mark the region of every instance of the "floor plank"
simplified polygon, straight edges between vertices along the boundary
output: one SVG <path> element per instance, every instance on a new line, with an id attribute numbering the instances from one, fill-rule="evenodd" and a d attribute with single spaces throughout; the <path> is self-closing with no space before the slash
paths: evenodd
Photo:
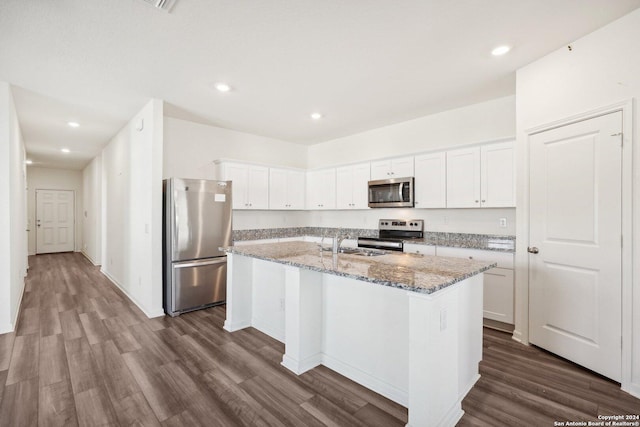
<path id="1" fill-rule="evenodd" d="M 76 405 L 70 380 L 65 380 L 52 384 L 39 388 L 38 423 L 39 426 L 77 426 L 77 419 L 75 405 Z"/>
<path id="2" fill-rule="evenodd" d="M 39 347 L 39 336 L 36 332 L 34 334 L 17 336 L 14 341 L 13 349 L 7 378 L 6 385 L 11 385 L 23 381 L 38 377 Z"/>
<path id="3" fill-rule="evenodd" d="M 23 426 L 28 427 L 33 426 L 38 424 L 38 377 L 33 378 L 8 385 L 5 388 L 0 406 L 0 427 L 19 427 Z"/>
<path id="4" fill-rule="evenodd" d="M 40 387 L 51 385 L 69 379 L 69 374 L 68 365 L 63 335 L 52 335 L 40 338 L 40 348 L 39 371 Z"/>

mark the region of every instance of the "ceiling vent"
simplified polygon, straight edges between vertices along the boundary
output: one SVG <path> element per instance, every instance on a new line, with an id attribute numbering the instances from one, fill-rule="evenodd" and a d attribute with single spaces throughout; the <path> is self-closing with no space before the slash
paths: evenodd
<path id="1" fill-rule="evenodd" d="M 170 12 L 174 5 L 176 1 L 177 0 L 143 0 L 147 3 L 153 6 L 158 9 L 160 9 L 167 12 Z"/>

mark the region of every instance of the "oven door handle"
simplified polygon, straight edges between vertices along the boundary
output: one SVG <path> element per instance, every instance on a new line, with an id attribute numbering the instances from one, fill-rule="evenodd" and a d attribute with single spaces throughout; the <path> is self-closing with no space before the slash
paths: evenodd
<path id="1" fill-rule="evenodd" d="M 399 250 L 403 250 L 403 242 L 393 242 L 383 241 L 372 239 L 358 239 L 358 247 L 365 247 L 384 248 L 394 250 L 392 249 Z M 364 246 L 368 244 L 370 246 Z"/>

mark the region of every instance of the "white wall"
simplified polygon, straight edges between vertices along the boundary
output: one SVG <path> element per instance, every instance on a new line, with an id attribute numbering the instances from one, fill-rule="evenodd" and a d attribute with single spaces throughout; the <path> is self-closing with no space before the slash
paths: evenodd
<path id="1" fill-rule="evenodd" d="M 312 226 L 378 229 L 378 220 L 382 218 L 421 219 L 425 220 L 425 230 L 430 231 L 479 234 L 515 235 L 515 208 L 469 209 L 377 209 L 350 211 L 314 211 L 308 212 L 308 224 Z M 507 218 L 507 228 L 499 227 L 499 218 Z"/>
<path id="2" fill-rule="evenodd" d="M 27 270 L 26 196 L 25 150 L 13 99 L 10 85 L 0 81 L 0 234 L 0 333 L 12 332 L 15 328 L 19 308 L 24 288 L 24 280 Z"/>
<path id="3" fill-rule="evenodd" d="M 211 161 L 222 158 L 261 163 L 270 165 L 309 168 L 325 167 L 393 156 L 399 156 L 513 137 L 515 133 L 515 98 L 510 96 L 432 115 L 307 147 L 277 140 L 166 117 L 164 123 L 165 132 L 163 177 L 175 176 L 191 178 L 215 179 L 215 170 Z M 376 229 L 380 217 L 408 217 L 426 220 L 426 230 L 433 231 L 511 235 L 515 234 L 515 209 L 463 209 L 437 210 L 417 209 L 409 210 L 379 209 L 354 211 L 234 211 L 234 230 L 261 228 L 316 226 L 366 228 Z M 507 218 L 508 228 L 498 228 L 498 218 Z"/>
<path id="4" fill-rule="evenodd" d="M 572 50 L 562 48 L 517 71 L 517 104 L 518 206 L 524 209 L 518 209 L 516 272 L 517 285 L 516 334 L 527 340 L 528 308 L 527 294 L 528 290 L 527 273 L 528 215 L 527 130 L 632 98 L 640 99 L 640 50 L 637 45 L 640 38 L 640 10 L 636 10 L 616 21 L 572 43 Z M 640 251 L 634 250 L 632 263 L 633 269 L 632 334 L 632 384 L 622 384 L 640 397 L 640 338 L 640 292 Z M 640 146 L 637 135 L 637 126 L 640 120 L 640 112 L 636 105 L 632 120 L 635 131 L 625 135 L 625 144 L 633 143 L 633 200 L 623 200 L 623 205 L 633 204 L 633 249 L 640 248 Z"/>
<path id="5" fill-rule="evenodd" d="M 40 189 L 47 190 L 74 190 L 75 204 L 74 251 L 81 251 L 83 239 L 82 237 L 83 229 L 82 213 L 83 201 L 82 172 L 75 170 L 44 168 L 29 166 L 27 168 L 27 184 L 28 188 L 27 201 L 27 225 L 30 230 L 28 234 L 28 245 L 29 255 L 34 255 L 36 251 L 36 190 Z"/>
<path id="6" fill-rule="evenodd" d="M 101 239 L 102 231 L 101 227 L 102 205 L 102 158 L 98 154 L 85 168 L 82 172 L 82 192 L 83 196 L 82 205 L 82 224 L 83 228 L 81 249 L 84 255 L 95 265 L 100 265 L 102 262 L 102 246 Z"/>
<path id="7" fill-rule="evenodd" d="M 152 100 L 112 139 L 102 152 L 102 196 L 103 242 L 102 271 L 108 276 L 150 317 L 163 315 L 162 302 L 162 174 L 163 126 L 162 101 Z"/>
<path id="8" fill-rule="evenodd" d="M 397 156 L 441 149 L 447 149 L 455 146 L 483 142 L 515 136 L 515 96 L 509 96 L 427 116 L 310 146 L 308 152 L 308 168 L 316 168 Z"/>
<path id="9" fill-rule="evenodd" d="M 173 118 L 164 117 L 164 145 L 163 178 L 175 177 L 201 179 L 215 179 L 213 161 L 222 158 L 293 167 L 306 167 L 307 148 L 302 145 L 290 143 L 274 139 L 206 125 Z"/>

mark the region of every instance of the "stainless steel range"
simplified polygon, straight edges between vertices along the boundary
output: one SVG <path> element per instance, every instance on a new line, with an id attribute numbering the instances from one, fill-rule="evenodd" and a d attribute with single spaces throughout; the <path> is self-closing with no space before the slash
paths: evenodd
<path id="1" fill-rule="evenodd" d="M 393 219 L 381 219 L 379 222 L 379 238 L 363 237 L 358 237 L 358 247 L 381 249 L 395 251 L 403 251 L 403 245 L 405 240 L 420 239 L 424 238 L 424 221 L 420 219 L 409 220 Z"/>

